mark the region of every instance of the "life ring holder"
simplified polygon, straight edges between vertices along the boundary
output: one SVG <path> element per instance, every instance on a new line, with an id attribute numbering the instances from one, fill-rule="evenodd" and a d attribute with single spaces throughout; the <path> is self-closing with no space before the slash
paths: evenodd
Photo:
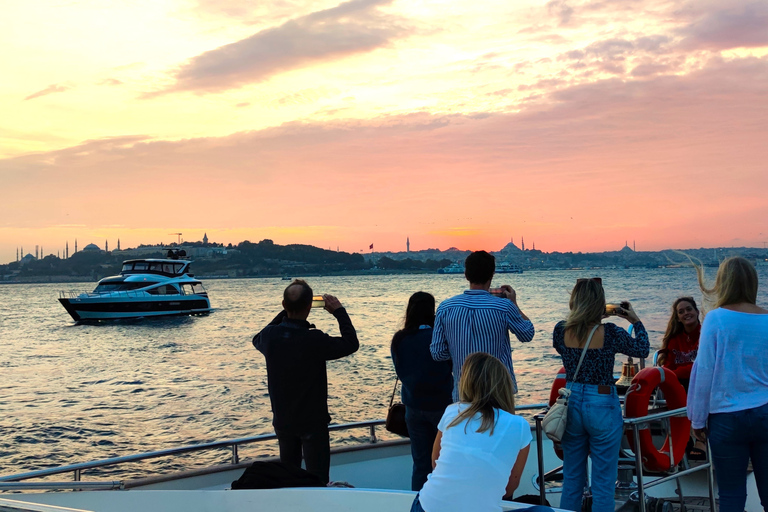
<path id="1" fill-rule="evenodd" d="M 664 394 L 668 410 L 686 407 L 687 401 L 686 391 L 672 371 L 662 367 L 647 367 L 636 374 L 625 396 L 625 417 L 632 418 L 647 416 L 652 393 L 659 387 Z M 684 455 L 690 432 L 691 424 L 689 418 L 682 416 L 669 418 L 669 430 L 662 449 L 657 449 L 653 443 L 651 431 L 648 424 L 639 430 L 640 450 L 645 470 L 653 472 L 664 472 L 668 471 L 681 460 Z M 635 443 L 630 431 L 626 433 L 630 447 L 635 451 Z M 670 441 L 674 449 L 670 460 Z"/>
<path id="2" fill-rule="evenodd" d="M 550 393 L 548 404 L 551 407 L 559 397 L 559 389 L 566 387 L 566 371 L 564 367 L 561 367 L 558 372 L 553 382 Z M 561 444 L 555 441 L 553 444 L 555 452 L 559 459 L 563 460 L 563 452 Z"/>

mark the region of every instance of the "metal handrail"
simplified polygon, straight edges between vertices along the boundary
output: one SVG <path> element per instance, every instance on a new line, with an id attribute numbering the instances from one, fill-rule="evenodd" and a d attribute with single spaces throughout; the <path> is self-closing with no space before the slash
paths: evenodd
<path id="1" fill-rule="evenodd" d="M 711 455 L 708 442 L 706 448 L 708 462 L 695 467 L 676 472 L 663 478 L 644 483 L 643 478 L 642 451 L 639 435 L 640 425 L 660 420 L 665 420 L 669 431 L 669 418 L 677 416 L 687 415 L 687 407 L 677 409 L 655 413 L 635 418 L 623 418 L 623 424 L 632 429 L 635 446 L 635 465 L 637 473 L 638 487 L 637 493 L 641 512 L 646 512 L 645 489 L 667 482 L 673 479 L 677 480 L 679 489 L 679 478 L 699 471 L 708 470 L 708 485 L 710 504 L 714 505 L 715 501 L 714 494 L 714 482 L 713 467 L 711 461 Z M 544 505 L 546 498 L 546 490 L 542 476 L 544 472 L 543 451 L 542 437 L 543 433 L 542 423 L 545 413 L 543 412 L 534 416 L 536 428 L 537 452 L 540 482 L 539 487 L 540 503 Z M 672 442 L 670 438 L 670 463 L 674 464 L 672 453 Z"/>
<path id="2" fill-rule="evenodd" d="M 233 456 L 230 463 L 234 465 L 239 463 L 239 457 L 237 453 L 237 446 L 276 439 L 276 433 L 204 443 L 123 456 L 110 458 L 29 472 L 19 474 L 0 477 L 0 482 L 15 482 L 35 478 L 40 478 L 70 472 L 75 472 L 75 481 L 79 481 L 80 473 L 84 470 L 162 457 L 227 447 L 233 448 Z M 329 425 L 329 431 L 347 430 L 354 428 L 369 428 L 371 432 L 371 442 L 376 443 L 375 426 L 385 425 L 385 420 L 373 420 L 369 421 L 334 425 Z"/>
<path id="3" fill-rule="evenodd" d="M 123 482 L 119 481 L 89 482 L 80 482 L 82 471 L 90 469 L 194 452 L 228 447 L 232 449 L 231 465 L 236 465 L 240 463 L 238 446 L 277 439 L 275 433 L 248 437 L 217 441 L 160 450 L 56 467 L 0 477 L 0 489 L 25 489 L 104 488 L 114 489 L 123 487 Z M 371 420 L 368 421 L 329 425 L 329 431 L 340 431 L 358 428 L 369 428 L 370 444 L 377 443 L 376 428 L 385 424 L 386 420 Z M 70 472 L 74 474 L 73 483 L 64 482 L 18 483 L 25 480 L 62 474 Z M 541 410 L 547 404 L 542 403 L 517 406 L 516 411 Z"/>

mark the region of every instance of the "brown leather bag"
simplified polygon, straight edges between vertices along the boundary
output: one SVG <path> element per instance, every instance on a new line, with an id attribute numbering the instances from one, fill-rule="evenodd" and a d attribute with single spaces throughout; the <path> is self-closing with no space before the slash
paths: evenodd
<path id="1" fill-rule="evenodd" d="M 407 426 L 405 420 L 405 414 L 406 410 L 405 405 L 399 402 L 394 404 L 394 398 L 397 388 L 399 378 L 396 378 L 395 386 L 391 397 L 385 425 L 386 430 L 404 437 L 409 437 Z"/>

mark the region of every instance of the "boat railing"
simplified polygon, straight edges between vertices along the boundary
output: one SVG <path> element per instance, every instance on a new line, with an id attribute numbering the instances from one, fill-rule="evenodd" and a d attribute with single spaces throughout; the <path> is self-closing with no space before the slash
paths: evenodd
<path id="1" fill-rule="evenodd" d="M 142 461 L 151 459 L 224 448 L 229 448 L 231 452 L 230 464 L 234 466 L 240 463 L 239 447 L 248 444 L 276 440 L 276 435 L 272 433 L 262 435 L 183 446 L 86 462 L 0 477 L 0 490 L 45 489 L 118 489 L 124 486 L 123 481 L 81 482 L 82 474 L 86 470 Z M 329 431 L 340 431 L 361 428 L 369 428 L 370 443 L 377 443 L 375 427 L 385 424 L 385 420 L 371 420 L 373 421 L 358 422 L 334 425 L 329 425 Z M 21 482 L 27 480 L 47 477 L 67 473 L 73 473 L 73 482 Z"/>
<path id="2" fill-rule="evenodd" d="M 124 489 L 124 482 L 118 480 L 81 482 L 83 471 L 92 469 L 142 461 L 152 459 L 217 449 L 228 448 L 232 450 L 229 465 L 234 466 L 240 464 L 239 447 L 249 444 L 277 440 L 276 434 L 272 433 L 262 435 L 197 444 L 111 458 L 39 470 L 7 476 L 0 476 L 0 490 L 23 490 L 86 489 Z M 385 420 L 371 420 L 368 421 L 329 425 L 329 431 L 344 431 L 354 429 L 369 429 L 369 444 L 378 443 L 376 428 L 385 425 Z M 28 480 L 48 477 L 72 472 L 74 480 L 63 482 L 25 482 Z M 516 407 L 517 412 L 541 410 L 547 404 L 531 404 Z"/>
<path id="3" fill-rule="evenodd" d="M 640 430 L 649 428 L 649 424 L 655 422 L 665 423 L 666 431 L 671 433 L 670 418 L 687 416 L 687 407 L 677 409 L 651 413 L 645 416 L 633 418 L 623 418 L 624 432 L 631 430 L 634 443 L 634 459 L 620 459 L 620 462 L 630 462 L 634 464 L 637 481 L 637 488 L 636 495 L 640 512 L 646 512 L 647 507 L 645 493 L 646 489 L 674 480 L 676 481 L 679 496 L 682 501 L 682 490 L 679 478 L 701 471 L 707 471 L 707 478 L 711 510 L 715 510 L 714 485 L 714 476 L 711 456 L 708 443 L 706 443 L 706 462 L 691 468 L 686 465 L 685 469 L 679 469 L 674 459 L 673 436 L 669 436 L 669 451 L 670 467 L 667 475 L 650 481 L 645 481 L 643 470 L 642 447 L 640 441 Z M 543 505 L 546 500 L 545 477 L 563 470 L 561 466 L 544 474 L 543 437 L 542 421 L 545 415 L 546 410 L 534 416 L 536 432 L 540 501 Z"/>
<path id="4" fill-rule="evenodd" d="M 59 297 L 65 299 L 94 298 L 109 296 L 109 297 L 132 298 L 142 298 L 147 297 L 148 294 L 144 291 L 132 290 L 110 291 L 98 292 L 84 292 L 72 290 L 68 291 L 60 291 Z"/>

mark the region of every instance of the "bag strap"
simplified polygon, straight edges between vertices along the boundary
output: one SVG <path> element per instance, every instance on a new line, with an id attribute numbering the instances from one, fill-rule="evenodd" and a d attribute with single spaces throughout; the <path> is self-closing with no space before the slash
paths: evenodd
<path id="1" fill-rule="evenodd" d="M 392 407 L 396 391 L 399 379 L 400 378 L 396 376 L 396 380 L 391 397 L 389 407 L 390 408 Z"/>
<path id="2" fill-rule="evenodd" d="M 586 343 L 582 351 L 582 353 L 574 375 L 574 382 L 584 359 L 586 353 L 591 341 L 594 334 L 598 328 L 602 324 L 598 324 L 593 327 L 590 333 Z"/>

